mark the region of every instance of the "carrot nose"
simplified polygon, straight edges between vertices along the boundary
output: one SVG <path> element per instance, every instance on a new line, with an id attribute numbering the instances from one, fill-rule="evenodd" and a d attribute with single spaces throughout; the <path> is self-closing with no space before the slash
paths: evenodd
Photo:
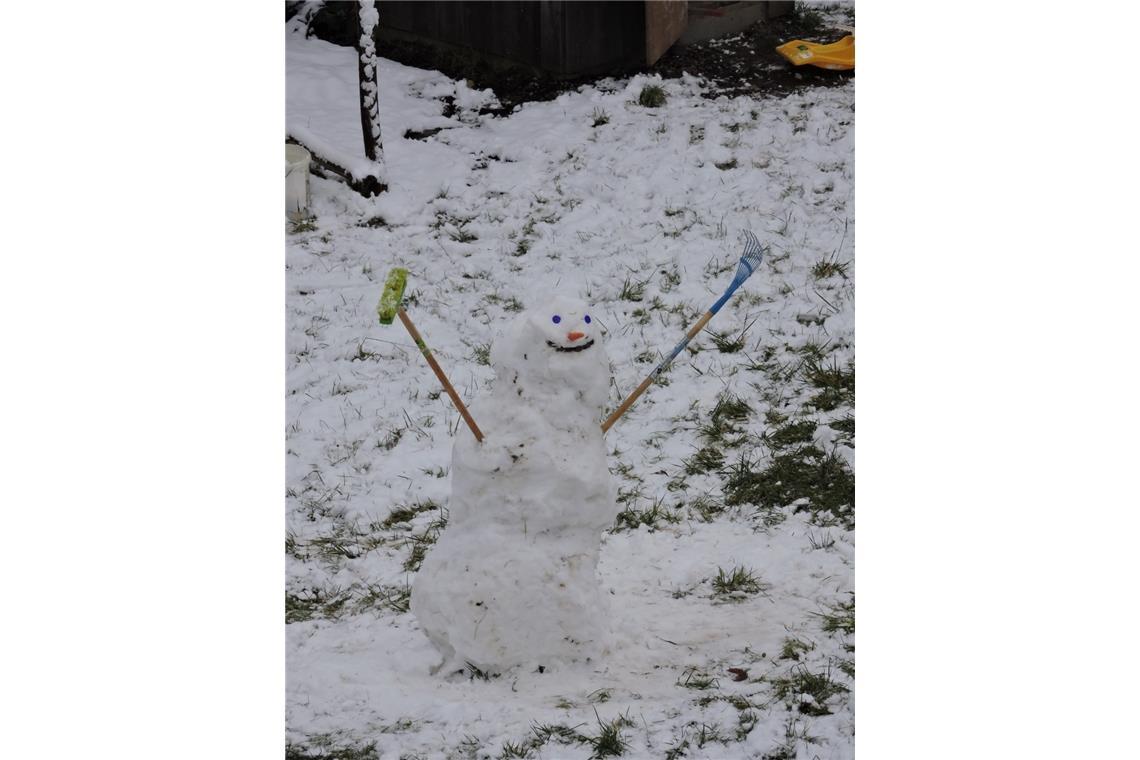
<path id="1" fill-rule="evenodd" d="M 571 332 L 566 335 L 569 341 L 575 341 L 585 337 L 585 334 L 581 332 Z"/>

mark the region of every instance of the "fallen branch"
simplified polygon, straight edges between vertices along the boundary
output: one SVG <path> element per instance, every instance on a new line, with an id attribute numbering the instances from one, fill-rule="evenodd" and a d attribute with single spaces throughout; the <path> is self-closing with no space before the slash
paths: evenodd
<path id="1" fill-rule="evenodd" d="M 289 129 L 286 133 L 286 142 L 296 144 L 308 151 L 311 157 L 311 171 L 319 177 L 342 180 L 351 188 L 365 197 L 371 197 L 387 191 L 387 186 L 382 177 L 384 171 L 378 163 L 365 159 L 347 160 L 325 145 L 312 135 L 300 129 Z"/>

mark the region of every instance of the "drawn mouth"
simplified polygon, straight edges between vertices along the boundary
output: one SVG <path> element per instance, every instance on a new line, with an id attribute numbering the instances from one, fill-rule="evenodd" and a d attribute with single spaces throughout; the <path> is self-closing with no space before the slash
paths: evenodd
<path id="1" fill-rule="evenodd" d="M 547 344 L 557 351 L 564 352 L 579 352 L 587 349 L 593 345 L 594 341 L 591 339 L 586 343 L 580 346 L 568 347 L 562 347 L 547 339 Z"/>

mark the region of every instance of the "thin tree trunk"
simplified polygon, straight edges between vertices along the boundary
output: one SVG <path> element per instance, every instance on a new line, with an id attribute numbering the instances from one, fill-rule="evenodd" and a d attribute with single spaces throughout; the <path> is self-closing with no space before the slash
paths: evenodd
<path id="1" fill-rule="evenodd" d="M 378 13 L 375 0 L 360 0 L 357 21 L 359 35 L 357 40 L 359 85 L 360 115 L 366 156 L 371 160 L 383 163 L 383 150 L 379 117 L 379 82 L 377 46 Z"/>

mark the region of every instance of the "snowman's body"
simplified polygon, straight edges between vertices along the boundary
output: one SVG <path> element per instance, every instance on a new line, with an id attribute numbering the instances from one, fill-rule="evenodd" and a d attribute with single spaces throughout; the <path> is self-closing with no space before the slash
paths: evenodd
<path id="1" fill-rule="evenodd" d="M 412 590 L 411 608 L 429 638 L 444 655 L 444 666 L 470 664 L 492 673 L 517 665 L 583 660 L 600 655 L 608 643 L 608 603 L 596 576 L 601 532 L 612 524 L 617 510 L 614 486 L 608 471 L 599 423 L 609 388 L 610 370 L 597 327 L 582 302 L 554 297 L 543 308 L 522 314 L 494 344 L 491 357 L 497 378 L 490 397 L 471 407 L 485 438 L 481 444 L 463 427 L 455 442 L 451 472 L 452 492 L 448 525 L 426 557 Z"/>

